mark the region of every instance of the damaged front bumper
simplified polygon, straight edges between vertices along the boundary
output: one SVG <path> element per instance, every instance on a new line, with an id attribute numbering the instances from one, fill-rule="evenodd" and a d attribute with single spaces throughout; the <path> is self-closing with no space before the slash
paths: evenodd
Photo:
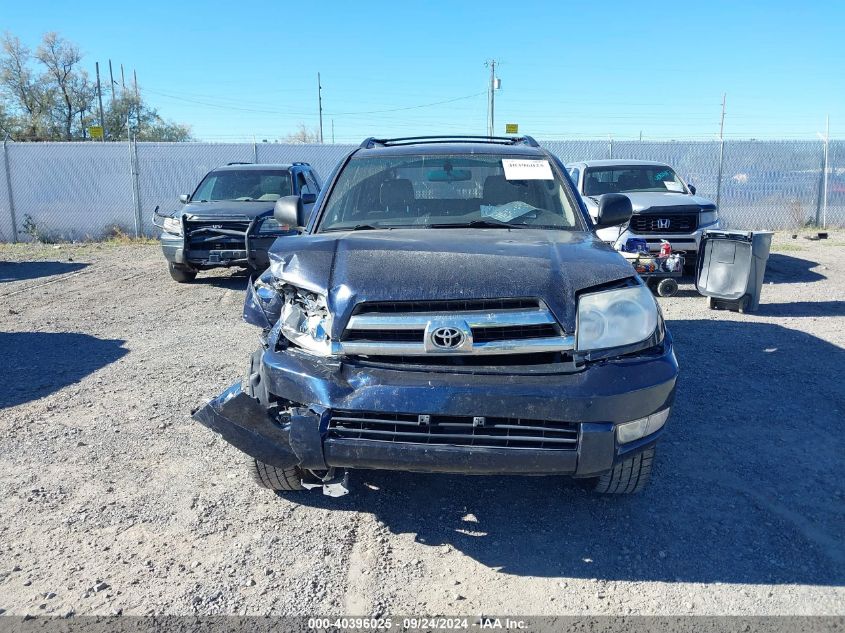
<path id="1" fill-rule="evenodd" d="M 610 470 L 617 461 L 654 444 L 662 430 L 625 445 L 616 442 L 616 426 L 663 410 L 672 405 L 678 368 L 668 332 L 661 346 L 641 355 L 589 363 L 579 372 L 530 374 L 462 373 L 439 371 L 411 371 L 315 358 L 296 351 L 264 351 L 260 366 L 249 382 L 262 385 L 273 399 L 285 403 L 282 414 L 273 414 L 236 384 L 197 411 L 193 417 L 251 457 L 278 467 L 299 466 L 306 469 L 353 468 L 480 474 L 565 474 L 589 478 Z M 546 442 L 525 445 L 478 446 L 479 439 L 525 422 L 536 425 L 547 424 L 550 431 L 537 426 Z M 479 425 L 453 443 L 433 432 L 438 425 L 460 427 L 463 419 Z M 337 420 L 379 421 L 381 430 L 394 423 L 396 431 L 364 431 L 356 437 Z M 554 446 L 548 438 L 565 424 L 574 429 L 571 442 Z"/>

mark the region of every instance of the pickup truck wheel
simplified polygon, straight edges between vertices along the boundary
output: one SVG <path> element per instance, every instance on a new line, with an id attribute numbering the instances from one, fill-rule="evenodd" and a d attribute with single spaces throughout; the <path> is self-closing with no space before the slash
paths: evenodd
<path id="1" fill-rule="evenodd" d="M 188 283 L 194 281 L 197 275 L 197 271 L 194 270 L 185 266 L 169 262 L 168 265 L 169 272 L 172 279 L 180 283 Z"/>
<path id="2" fill-rule="evenodd" d="M 279 492 L 293 492 L 305 490 L 302 485 L 303 471 L 297 466 L 293 466 L 286 468 L 279 468 L 254 459 L 250 459 L 250 470 L 256 482 L 263 487 Z"/>
<path id="3" fill-rule="evenodd" d="M 655 447 L 651 447 L 615 465 L 612 470 L 593 480 L 592 490 L 597 493 L 606 494 L 626 494 L 638 492 L 646 486 L 650 478 L 655 451 Z"/>

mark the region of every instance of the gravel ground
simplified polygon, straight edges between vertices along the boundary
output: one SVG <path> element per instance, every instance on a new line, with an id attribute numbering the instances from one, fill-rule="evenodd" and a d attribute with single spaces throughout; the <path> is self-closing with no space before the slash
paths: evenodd
<path id="1" fill-rule="evenodd" d="M 654 480 L 646 492 L 627 498 L 598 498 L 559 478 L 467 477 L 357 471 L 350 476 L 352 495 L 333 500 L 316 492 L 283 499 L 251 483 L 239 452 L 189 418 L 190 410 L 240 377 L 256 342 L 255 332 L 239 320 L 245 277 L 225 272 L 202 275 L 194 285 L 173 284 L 155 245 L 0 246 L 0 612 L 11 614 L 341 614 L 845 614 L 845 451 L 841 430 L 845 400 L 845 235 L 833 233 L 827 242 L 777 237 L 758 314 L 711 312 L 689 283 L 673 298 L 660 300 L 675 338 L 682 374 L 668 433 L 659 448 Z"/>

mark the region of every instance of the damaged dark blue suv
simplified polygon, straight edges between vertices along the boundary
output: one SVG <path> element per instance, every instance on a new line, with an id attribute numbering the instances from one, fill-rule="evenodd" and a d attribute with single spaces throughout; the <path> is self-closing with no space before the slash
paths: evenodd
<path id="1" fill-rule="evenodd" d="M 597 492 L 624 493 L 639 491 L 649 479 L 657 441 L 669 416 L 678 370 L 670 336 L 654 298 L 626 261 L 594 235 L 595 227 L 621 224 L 631 216 L 631 202 L 620 193 L 602 196 L 594 224 L 559 160 L 529 138 L 429 137 L 367 140 L 341 162 L 309 214 L 298 196 L 281 198 L 273 209 L 278 224 L 300 227 L 301 235 L 278 239 L 270 252 L 271 266 L 248 290 L 243 318 L 262 329 L 262 347 L 252 357 L 246 381 L 235 385 L 197 411 L 194 417 L 248 455 L 258 483 L 281 492 L 321 486 L 327 494 L 344 494 L 346 468 L 477 474 L 569 475 L 583 480 Z"/>

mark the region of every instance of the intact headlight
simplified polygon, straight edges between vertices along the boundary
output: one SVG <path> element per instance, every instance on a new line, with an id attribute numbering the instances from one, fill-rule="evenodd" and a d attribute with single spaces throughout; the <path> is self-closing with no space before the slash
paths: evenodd
<path id="1" fill-rule="evenodd" d="M 269 217 L 264 220 L 261 223 L 258 230 L 259 234 L 275 234 L 289 231 L 289 227 L 286 225 L 281 225 L 274 217 Z"/>
<path id="2" fill-rule="evenodd" d="M 651 293 L 646 286 L 641 285 L 634 287 L 605 291 L 581 295 L 579 299 L 576 328 L 576 351 L 596 350 L 626 346 L 641 342 L 653 334 L 658 324 L 658 312 L 656 303 Z"/>
<path id="3" fill-rule="evenodd" d="M 180 219 L 176 218 L 165 218 L 162 223 L 162 227 L 165 232 L 177 235 L 182 235 L 182 224 Z"/>
<path id="4" fill-rule="evenodd" d="M 332 321 L 332 316 L 328 309 L 325 296 L 290 286 L 284 286 L 283 290 L 284 300 L 280 318 L 280 328 L 283 335 L 290 341 L 303 350 L 320 356 L 333 356 L 332 342 L 330 336 Z"/>
<path id="5" fill-rule="evenodd" d="M 718 211 L 712 210 L 708 211 L 701 212 L 699 222 L 701 226 L 712 224 L 718 221 L 719 217 L 718 215 Z"/>

